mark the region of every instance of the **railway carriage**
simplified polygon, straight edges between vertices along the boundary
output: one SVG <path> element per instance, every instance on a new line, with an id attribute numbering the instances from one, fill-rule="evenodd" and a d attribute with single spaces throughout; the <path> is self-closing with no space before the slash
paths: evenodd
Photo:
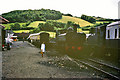
<path id="1" fill-rule="evenodd" d="M 89 45 L 91 47 L 89 51 L 90 55 L 88 55 L 89 57 L 92 53 L 93 57 L 101 58 L 109 60 L 112 60 L 110 61 L 114 60 L 118 61 L 120 56 L 119 51 L 120 53 L 120 44 L 119 46 L 120 42 L 120 21 L 116 21 L 118 22 L 114 22 L 110 24 L 106 24 L 102 26 L 103 25 L 96 27 L 93 31 L 92 29 L 93 33 L 92 36 L 90 36 L 87 40 L 87 45 Z"/>
<path id="2" fill-rule="evenodd" d="M 118 59 L 120 56 L 120 21 L 116 21 L 118 22 L 114 22 L 108 25 L 107 24 L 106 31 L 106 35 L 105 40 L 106 38 L 105 45 L 106 45 L 105 48 L 105 55 L 112 58 L 116 58 L 118 61 Z"/>

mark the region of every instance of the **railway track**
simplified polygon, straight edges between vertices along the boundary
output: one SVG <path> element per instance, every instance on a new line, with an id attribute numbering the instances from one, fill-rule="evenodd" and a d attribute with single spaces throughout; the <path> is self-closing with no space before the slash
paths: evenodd
<path id="1" fill-rule="evenodd" d="M 83 59 L 81 60 L 69 58 L 69 60 L 74 61 L 72 62 L 76 63 L 79 67 L 81 63 L 86 66 L 90 67 L 95 70 L 99 72 L 104 74 L 104 76 L 105 74 L 107 78 L 114 80 L 120 80 L 119 73 L 120 75 L 120 69 L 116 67 L 109 65 L 105 63 L 100 62 L 92 59 Z"/>
<path id="2" fill-rule="evenodd" d="M 120 72 L 120 68 L 107 64 L 99 61 L 97 61 L 93 59 L 88 59 L 91 61 L 95 62 L 95 63 L 103 65 L 114 69 L 118 71 L 119 72 Z"/>

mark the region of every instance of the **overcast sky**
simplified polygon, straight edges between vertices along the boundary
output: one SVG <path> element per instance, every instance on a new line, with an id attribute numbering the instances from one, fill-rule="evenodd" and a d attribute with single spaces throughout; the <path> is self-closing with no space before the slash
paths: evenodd
<path id="1" fill-rule="evenodd" d="M 0 6 L 0 14 L 15 10 L 19 10 L 34 9 L 40 9 L 42 8 L 47 9 L 56 10 L 66 14 L 67 13 L 69 13 L 73 15 L 73 16 L 77 16 L 79 17 L 83 14 L 85 14 L 91 16 L 97 16 L 95 17 L 99 16 L 101 17 L 108 18 L 117 19 L 118 17 L 118 3 L 120 0 L 1 0 L 0 3 L 1 3 Z"/>

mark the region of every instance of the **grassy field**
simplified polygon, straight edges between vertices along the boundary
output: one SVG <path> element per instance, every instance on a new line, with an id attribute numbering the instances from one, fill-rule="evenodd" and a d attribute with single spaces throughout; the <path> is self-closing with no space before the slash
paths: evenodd
<path id="1" fill-rule="evenodd" d="M 31 27 L 35 28 L 38 27 L 39 23 L 46 23 L 43 21 L 35 21 L 31 23 L 29 23 L 31 24 L 26 27 Z"/>
<path id="2" fill-rule="evenodd" d="M 67 23 L 69 21 L 75 22 L 75 23 L 80 25 L 80 27 L 82 27 L 90 25 L 95 25 L 91 23 L 89 23 L 89 22 L 82 19 L 73 17 L 67 16 L 62 16 L 62 19 L 56 20 L 58 22 Z"/>
<path id="3" fill-rule="evenodd" d="M 81 28 L 77 28 L 77 32 L 82 32 L 82 29 Z"/>
<path id="4" fill-rule="evenodd" d="M 84 32 L 86 34 L 89 34 L 89 30 L 85 31 L 83 31 L 81 28 L 77 28 L 77 32 Z"/>
<path id="5" fill-rule="evenodd" d="M 31 31 L 29 30 L 13 30 L 14 33 L 20 33 L 24 32 L 25 33 L 29 33 Z"/>
<path id="6" fill-rule="evenodd" d="M 81 31 L 84 32 L 85 34 L 89 34 L 89 31 Z"/>

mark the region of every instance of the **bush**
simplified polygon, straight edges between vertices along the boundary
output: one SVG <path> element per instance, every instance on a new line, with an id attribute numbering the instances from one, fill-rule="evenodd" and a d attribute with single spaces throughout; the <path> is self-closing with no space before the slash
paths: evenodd
<path id="1" fill-rule="evenodd" d="M 12 30 L 19 30 L 21 28 L 19 23 L 16 22 L 14 25 L 10 25 Z"/>

